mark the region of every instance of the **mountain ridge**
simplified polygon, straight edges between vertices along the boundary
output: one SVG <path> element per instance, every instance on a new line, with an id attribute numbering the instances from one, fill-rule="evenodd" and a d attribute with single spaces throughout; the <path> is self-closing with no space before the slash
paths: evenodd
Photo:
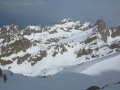
<path id="1" fill-rule="evenodd" d="M 35 76 L 47 76 L 55 74 L 69 66 L 77 62 L 81 63 L 108 55 L 120 51 L 120 34 L 118 33 L 120 30 L 119 26 L 111 28 L 107 28 L 105 22 L 101 19 L 98 20 L 95 25 L 92 25 L 92 23 L 88 22 L 75 21 L 71 19 L 65 19 L 61 21 L 50 25 L 45 27 L 39 26 L 30 26 L 30 25 L 23 29 L 18 26 L 13 25 L 7 26 L 3 26 L 0 30 L 0 46 L 1 50 L 0 57 L 1 58 L 0 62 L 1 66 L 0 67 L 4 69 L 9 69 L 14 72 L 18 73 L 22 73 L 26 75 Z M 35 72 L 34 70 L 38 68 L 39 66 L 39 72 Z M 52 69 L 56 69 L 56 73 L 54 70 L 52 72 Z M 22 71 L 22 70 L 24 66 L 24 71 Z M 27 73 L 26 70 L 27 70 L 29 71 Z"/>

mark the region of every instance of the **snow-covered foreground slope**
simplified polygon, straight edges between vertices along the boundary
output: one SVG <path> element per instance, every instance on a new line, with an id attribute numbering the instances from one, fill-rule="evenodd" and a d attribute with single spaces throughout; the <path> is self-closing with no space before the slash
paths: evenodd
<path id="1" fill-rule="evenodd" d="M 11 76 L 9 72 L 10 71 L 2 71 L 7 74 L 8 78 L 7 82 L 5 83 L 4 84 L 3 79 L 0 78 L 0 90 L 85 90 L 91 86 L 97 86 L 101 88 L 105 86 L 106 85 L 110 85 L 106 87 L 102 90 L 120 90 L 120 84 L 113 84 L 119 82 L 120 82 L 120 58 L 120 52 L 115 54 L 114 54 L 101 58 L 87 62 L 85 62 L 82 64 L 74 65 L 69 68 L 66 69 L 62 71 L 57 74 L 46 78 L 30 77 L 26 77 L 22 75 L 18 74 L 14 74 Z"/>

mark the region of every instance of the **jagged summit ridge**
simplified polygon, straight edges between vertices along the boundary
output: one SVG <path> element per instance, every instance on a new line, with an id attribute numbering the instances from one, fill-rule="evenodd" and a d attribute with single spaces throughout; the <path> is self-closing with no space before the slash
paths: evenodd
<path id="1" fill-rule="evenodd" d="M 73 23 L 74 20 L 70 18 L 66 19 L 64 19 L 60 22 L 68 22 L 72 21 Z"/>

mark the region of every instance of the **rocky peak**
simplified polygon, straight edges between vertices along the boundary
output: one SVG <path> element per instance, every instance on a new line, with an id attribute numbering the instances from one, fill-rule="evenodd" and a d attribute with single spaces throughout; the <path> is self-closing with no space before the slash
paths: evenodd
<path id="1" fill-rule="evenodd" d="M 96 24 L 98 26 L 98 30 L 102 37 L 101 39 L 105 42 L 107 42 L 107 38 L 110 34 L 108 28 L 107 30 L 106 23 L 101 19 L 100 19 L 96 22 L 95 26 Z"/>
<path id="2" fill-rule="evenodd" d="M 23 29 L 21 27 L 17 25 L 12 24 L 10 25 L 4 25 L 3 28 L 2 26 L 0 31 L 3 32 L 8 32 L 21 30 Z"/>
<path id="3" fill-rule="evenodd" d="M 74 22 L 74 20 L 69 18 L 68 19 L 64 19 L 60 22 Z"/>
<path id="4" fill-rule="evenodd" d="M 41 27 L 43 26 L 37 25 L 39 26 L 28 25 L 27 27 L 26 25 L 26 29 L 25 27 L 23 33 L 25 35 L 30 35 L 32 33 L 41 33 L 43 28 Z"/>
<path id="5" fill-rule="evenodd" d="M 76 22 L 72 19 L 68 18 L 69 19 L 64 19 L 61 21 L 53 23 L 50 25 L 52 27 L 56 25 L 61 25 L 71 22 Z"/>
<path id="6" fill-rule="evenodd" d="M 98 25 L 99 29 L 104 30 L 106 29 L 106 24 L 102 19 L 98 19 L 100 20 L 97 20 L 96 25 Z"/>

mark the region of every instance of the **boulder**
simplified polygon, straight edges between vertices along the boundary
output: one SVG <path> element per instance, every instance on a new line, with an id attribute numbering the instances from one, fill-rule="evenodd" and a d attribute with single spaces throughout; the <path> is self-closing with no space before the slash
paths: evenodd
<path id="1" fill-rule="evenodd" d="M 92 86 L 87 89 L 85 90 L 99 90 L 101 89 L 97 86 Z"/>

